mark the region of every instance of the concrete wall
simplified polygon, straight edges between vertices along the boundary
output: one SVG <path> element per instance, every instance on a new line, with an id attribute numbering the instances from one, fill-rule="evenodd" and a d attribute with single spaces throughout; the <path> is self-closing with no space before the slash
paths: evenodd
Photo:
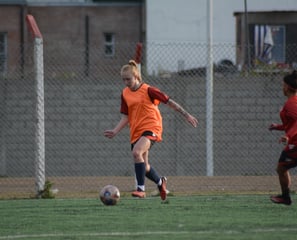
<path id="1" fill-rule="evenodd" d="M 120 117 L 119 109 L 122 84 L 116 73 L 107 79 L 63 79 L 45 78 L 45 124 L 46 172 L 47 176 L 78 176 L 133 175 L 133 161 L 131 156 L 128 129 L 124 129 L 116 138 L 109 140 L 102 135 L 104 130 L 115 126 Z M 274 174 L 274 167 L 282 146 L 277 144 L 278 133 L 272 133 L 267 130 L 270 123 L 279 121 L 278 112 L 284 101 L 281 91 L 281 75 L 255 76 L 245 77 L 237 74 L 226 77 L 216 76 L 214 86 L 214 175 L 269 175 Z M 151 162 L 162 174 L 171 175 L 206 175 L 205 140 L 205 78 L 197 76 L 185 77 L 175 75 L 168 79 L 160 79 L 148 78 L 147 82 L 160 88 L 185 107 L 189 111 L 199 118 L 200 124 L 197 129 L 191 128 L 182 117 L 162 104 L 160 108 L 163 114 L 164 130 L 163 142 L 154 145 L 150 154 Z M 34 123 L 35 105 L 34 82 L 30 79 L 6 79 L 5 84 L 1 86 L 1 92 L 5 92 L 5 98 L 1 110 L 2 122 L 1 129 L 3 140 L 0 170 L 3 176 L 34 176 Z"/>

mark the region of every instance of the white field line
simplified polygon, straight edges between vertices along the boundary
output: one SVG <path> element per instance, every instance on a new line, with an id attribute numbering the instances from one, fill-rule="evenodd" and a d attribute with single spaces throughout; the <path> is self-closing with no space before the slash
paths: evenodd
<path id="1" fill-rule="evenodd" d="M 74 236 L 79 237 L 89 237 L 112 236 L 117 236 L 121 237 L 128 236 L 132 236 L 155 235 L 183 235 L 190 234 L 201 235 L 220 234 L 231 235 L 249 233 L 256 233 L 279 232 L 297 232 L 297 228 L 291 228 L 275 229 L 269 228 L 267 229 L 255 229 L 240 231 L 236 230 L 216 231 L 218 230 L 210 231 L 160 231 L 152 232 L 154 231 L 140 232 L 113 232 L 91 233 L 76 233 L 70 234 L 72 233 L 66 234 L 48 234 L 16 235 L 0 236 L 0 239 L 16 239 L 35 238 L 39 239 L 53 237 L 70 237 Z"/>

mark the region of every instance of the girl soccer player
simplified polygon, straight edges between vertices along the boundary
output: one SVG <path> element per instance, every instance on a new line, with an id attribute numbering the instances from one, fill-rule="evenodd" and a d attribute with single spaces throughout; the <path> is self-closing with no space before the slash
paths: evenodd
<path id="1" fill-rule="evenodd" d="M 126 86 L 122 91 L 121 100 L 121 109 L 122 117 L 116 126 L 111 130 L 105 130 L 104 135 L 109 138 L 113 138 L 118 133 L 126 126 L 129 124 L 130 130 L 130 136 L 131 148 L 134 161 L 136 179 L 137 183 L 137 190 L 132 192 L 132 196 L 140 198 L 145 198 L 145 177 L 156 183 L 160 192 L 161 199 L 165 201 L 167 193 L 166 188 L 167 177 L 160 177 L 155 170 L 149 163 L 148 157 L 150 148 L 154 143 L 162 140 L 162 117 L 158 108 L 158 104 L 161 102 L 165 104 L 181 114 L 193 127 L 197 127 L 198 121 L 195 117 L 190 114 L 182 107 L 168 96 L 157 88 L 142 82 L 141 76 L 139 70 L 135 61 L 131 60 L 130 59 L 129 64 L 123 66 L 121 70 L 121 76 L 123 81 Z"/>
<path id="2" fill-rule="evenodd" d="M 297 72 L 293 71 L 291 74 L 287 75 L 283 78 L 283 94 L 288 98 L 280 112 L 280 117 L 283 124 L 271 124 L 269 128 L 271 130 L 278 130 L 286 132 L 279 140 L 279 142 L 285 144 L 285 147 L 282 152 L 279 159 L 277 167 L 277 171 L 282 194 L 281 195 L 271 196 L 271 201 L 275 203 L 282 204 L 291 205 L 290 188 L 291 180 L 290 176 L 289 169 L 293 168 L 297 166 Z"/>

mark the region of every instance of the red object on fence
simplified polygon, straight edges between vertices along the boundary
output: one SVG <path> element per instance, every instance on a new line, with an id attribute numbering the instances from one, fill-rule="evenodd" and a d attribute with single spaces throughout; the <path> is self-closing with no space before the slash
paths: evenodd
<path id="1" fill-rule="evenodd" d="M 42 40 L 42 35 L 33 16 L 31 15 L 27 15 L 26 18 L 27 24 L 29 29 L 33 36 L 33 38 L 41 38 Z"/>
<path id="2" fill-rule="evenodd" d="M 134 59 L 137 64 L 140 64 L 141 63 L 142 49 L 142 43 L 137 43 L 136 48 L 135 56 Z"/>

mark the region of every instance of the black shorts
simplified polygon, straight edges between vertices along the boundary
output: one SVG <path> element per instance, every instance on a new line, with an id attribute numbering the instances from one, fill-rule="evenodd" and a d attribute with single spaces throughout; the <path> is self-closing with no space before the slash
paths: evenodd
<path id="1" fill-rule="evenodd" d="M 293 168 L 297 166 L 297 147 L 294 148 L 290 150 L 283 150 L 280 156 L 278 163 L 281 166 L 287 169 L 289 169 Z"/>
<path id="2" fill-rule="evenodd" d="M 155 140 L 154 140 L 156 135 L 151 131 L 146 131 L 140 136 L 145 136 L 149 138 L 147 139 L 149 139 L 151 143 L 150 148 L 152 147 L 155 142 Z M 132 151 L 135 145 L 139 139 L 138 140 L 131 144 L 131 151 Z"/>

